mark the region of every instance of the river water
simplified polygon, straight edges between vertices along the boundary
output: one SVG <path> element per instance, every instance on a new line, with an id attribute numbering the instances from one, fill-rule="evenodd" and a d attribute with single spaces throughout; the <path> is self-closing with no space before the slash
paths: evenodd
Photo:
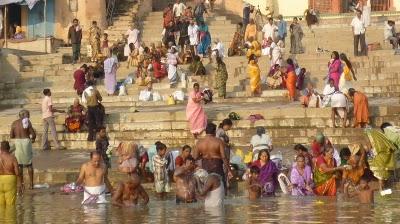
<path id="1" fill-rule="evenodd" d="M 287 196 L 260 199 L 259 201 L 249 202 L 245 196 L 230 196 L 225 201 L 225 207 L 218 209 L 206 210 L 201 202 L 190 204 L 176 205 L 173 194 L 165 201 L 160 201 L 150 194 L 150 203 L 146 206 L 138 206 L 134 208 L 118 208 L 108 204 L 88 206 L 81 206 L 82 194 L 63 194 L 54 189 L 47 189 L 25 194 L 23 198 L 19 198 L 16 209 L 7 209 L 0 207 L 0 223 L 36 223 L 41 224 L 64 223 L 88 223 L 92 224 L 103 223 L 171 223 L 187 224 L 205 223 L 290 223 L 400 223 L 400 192 L 396 191 L 390 196 L 381 197 L 376 193 L 374 205 L 361 205 L 355 202 L 347 201 L 340 197 L 336 198 L 322 197 L 308 197 L 298 198 Z"/>

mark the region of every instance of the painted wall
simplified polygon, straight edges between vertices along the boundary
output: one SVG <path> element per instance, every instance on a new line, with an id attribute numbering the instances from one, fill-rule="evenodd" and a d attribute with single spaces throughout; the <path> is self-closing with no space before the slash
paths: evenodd
<path id="1" fill-rule="evenodd" d="M 296 1 L 290 0 L 275 0 L 275 9 L 277 13 L 275 14 L 280 14 L 284 16 L 298 16 L 303 15 L 304 12 L 307 8 L 308 10 L 308 0 L 294 0 Z"/>
<path id="2" fill-rule="evenodd" d="M 33 38 L 40 37 L 44 37 L 45 33 L 44 33 L 46 30 L 46 36 L 54 36 L 54 20 L 55 22 L 54 7 L 55 7 L 54 0 L 47 0 L 46 11 L 46 29 L 45 31 L 44 14 L 44 2 L 42 1 L 39 2 L 29 11 L 28 16 L 28 37 Z"/>

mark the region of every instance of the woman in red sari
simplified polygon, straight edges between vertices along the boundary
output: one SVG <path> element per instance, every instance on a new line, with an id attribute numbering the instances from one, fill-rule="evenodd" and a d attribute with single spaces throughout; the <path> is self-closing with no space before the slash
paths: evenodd
<path id="1" fill-rule="evenodd" d="M 76 98 L 74 101 L 74 104 L 69 107 L 68 111 L 68 115 L 66 119 L 65 120 L 65 125 L 68 131 L 73 133 L 78 132 L 82 129 L 83 123 L 84 125 L 85 119 L 86 109 L 79 103 L 79 99 Z"/>
<path id="2" fill-rule="evenodd" d="M 338 167 L 333 157 L 334 151 L 333 147 L 329 146 L 315 161 L 314 170 L 314 182 L 315 184 L 314 193 L 319 196 L 336 196 L 337 189 L 336 176 L 336 172 L 345 168 L 341 167 Z"/>

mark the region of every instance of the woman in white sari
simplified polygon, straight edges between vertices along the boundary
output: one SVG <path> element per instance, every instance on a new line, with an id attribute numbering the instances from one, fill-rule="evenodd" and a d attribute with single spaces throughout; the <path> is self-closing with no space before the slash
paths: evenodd
<path id="1" fill-rule="evenodd" d="M 282 66 L 283 50 L 285 49 L 283 48 L 284 44 L 282 40 L 279 40 L 277 43 L 273 42 L 270 48 L 270 55 L 271 63 L 271 67 L 277 64 L 280 66 Z"/>
<path id="2" fill-rule="evenodd" d="M 129 56 L 131 52 L 129 46 L 129 44 L 133 43 L 136 50 L 137 49 L 140 47 L 139 36 L 140 31 L 136 28 L 136 25 L 132 25 L 132 27 L 126 31 L 125 35 L 127 39 L 127 42 L 124 48 L 124 56 L 128 57 Z"/>
<path id="3" fill-rule="evenodd" d="M 170 82 L 170 85 L 173 85 L 177 83 L 178 82 L 177 65 L 180 60 L 179 57 L 177 50 L 175 46 L 172 46 L 168 52 L 167 54 L 168 70 L 168 78 Z"/>

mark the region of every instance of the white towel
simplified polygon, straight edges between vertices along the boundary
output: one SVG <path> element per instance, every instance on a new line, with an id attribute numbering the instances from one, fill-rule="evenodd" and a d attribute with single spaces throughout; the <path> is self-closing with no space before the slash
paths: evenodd
<path id="1" fill-rule="evenodd" d="M 102 203 L 107 203 L 106 199 L 105 198 L 105 192 L 106 188 L 104 184 L 100 186 L 90 187 L 85 187 L 84 190 L 84 198 L 82 202 L 82 204 L 86 204 L 95 203 L 99 204 Z"/>

